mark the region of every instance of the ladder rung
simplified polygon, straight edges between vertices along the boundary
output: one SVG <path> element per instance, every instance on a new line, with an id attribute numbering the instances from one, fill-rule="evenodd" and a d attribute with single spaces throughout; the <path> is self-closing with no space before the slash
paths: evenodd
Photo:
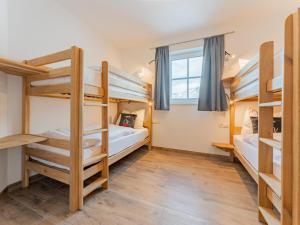
<path id="1" fill-rule="evenodd" d="M 280 199 L 281 197 L 281 184 L 279 179 L 277 178 L 272 174 L 263 173 L 259 173 L 260 176 L 264 181 L 274 192 Z"/>
<path id="2" fill-rule="evenodd" d="M 107 107 L 108 105 L 109 104 L 94 102 L 84 102 L 84 106 L 90 106 L 103 107 Z"/>
<path id="3" fill-rule="evenodd" d="M 259 138 L 260 141 L 274 148 L 281 150 L 281 142 L 274 139 L 264 138 Z"/>
<path id="4" fill-rule="evenodd" d="M 281 200 L 274 192 L 270 187 L 267 187 L 267 196 L 268 198 L 272 203 L 278 211 L 280 213 L 282 212 L 281 207 L 282 209 L 281 204 Z"/>
<path id="5" fill-rule="evenodd" d="M 105 128 L 99 128 L 101 129 L 88 130 L 83 132 L 83 134 L 84 136 L 97 133 L 106 132 L 109 130 Z"/>
<path id="6" fill-rule="evenodd" d="M 273 209 L 262 208 L 264 207 L 259 207 L 259 210 L 264 218 L 268 225 L 280 225 L 280 221 L 272 210 Z"/>
<path id="7" fill-rule="evenodd" d="M 99 188 L 109 179 L 105 178 L 101 178 L 103 177 L 99 178 L 92 183 L 85 187 L 83 191 L 84 198 L 86 196 L 98 188 Z"/>
<path id="8" fill-rule="evenodd" d="M 107 154 L 103 153 L 102 153 L 98 155 L 96 155 L 85 160 L 83 166 L 84 167 L 88 166 L 101 161 L 102 160 L 106 157 L 107 157 Z"/>
<path id="9" fill-rule="evenodd" d="M 275 101 L 273 102 L 268 102 L 260 103 L 259 106 L 262 107 L 266 107 L 281 106 L 282 105 L 282 101 Z"/>

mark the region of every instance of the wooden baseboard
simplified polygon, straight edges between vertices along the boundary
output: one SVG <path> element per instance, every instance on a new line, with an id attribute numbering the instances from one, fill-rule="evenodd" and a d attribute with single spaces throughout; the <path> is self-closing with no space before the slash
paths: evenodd
<path id="1" fill-rule="evenodd" d="M 15 183 L 14 183 L 7 186 L 0 194 L 7 192 L 11 192 L 19 189 L 22 188 L 22 181 L 20 181 Z M 38 181 L 40 180 L 45 176 L 39 175 L 41 174 L 37 174 L 30 177 L 30 183 L 33 183 Z"/>
<path id="2" fill-rule="evenodd" d="M 221 159 L 226 160 L 230 159 L 229 158 L 229 156 L 221 155 L 210 153 L 199 152 L 187 150 L 178 149 L 162 147 L 156 146 L 152 146 L 152 150 L 159 150 L 170 151 L 177 152 L 185 154 L 199 155 L 207 157 L 212 157 Z"/>

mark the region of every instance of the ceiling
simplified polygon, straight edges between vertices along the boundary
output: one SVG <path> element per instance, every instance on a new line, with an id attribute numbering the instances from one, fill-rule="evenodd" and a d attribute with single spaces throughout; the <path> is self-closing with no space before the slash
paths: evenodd
<path id="1" fill-rule="evenodd" d="M 300 6 L 299 0 L 85 0 L 56 0 L 64 7 L 81 18 L 93 28 L 99 34 L 110 40 L 119 48 L 130 48 L 137 45 L 150 44 L 167 37 L 191 33 L 200 30 L 204 30 L 210 27 L 221 27 L 230 24 L 234 25 L 246 23 L 250 21 L 255 21 L 259 22 L 264 19 L 288 13 L 295 10 L 295 8 Z"/>

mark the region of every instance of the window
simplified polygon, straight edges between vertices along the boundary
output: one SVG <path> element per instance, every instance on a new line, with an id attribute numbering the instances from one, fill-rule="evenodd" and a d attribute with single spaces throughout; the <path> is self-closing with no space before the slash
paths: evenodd
<path id="1" fill-rule="evenodd" d="M 174 53 L 170 55 L 170 60 L 171 82 L 171 102 L 174 104 L 192 104 L 196 103 L 199 96 L 200 85 L 202 68 L 202 64 L 203 58 L 202 49 L 193 50 L 187 51 Z"/>

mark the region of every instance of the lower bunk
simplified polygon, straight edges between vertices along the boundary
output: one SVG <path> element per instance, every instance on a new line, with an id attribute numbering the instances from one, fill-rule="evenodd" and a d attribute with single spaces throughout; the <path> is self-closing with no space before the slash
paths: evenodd
<path id="1" fill-rule="evenodd" d="M 58 129 L 41 134 L 49 139 L 43 142 L 31 144 L 25 147 L 25 153 L 28 158 L 25 162 L 24 169 L 52 178 L 68 185 L 72 185 L 71 168 L 70 162 L 71 151 L 69 147 L 70 130 L 66 129 Z M 103 159 L 108 155 L 101 152 L 101 144 L 102 132 L 107 132 L 107 130 L 102 130 L 97 127 L 91 127 L 83 131 L 87 134 L 83 137 L 82 166 L 82 171 L 79 177 L 81 186 L 78 189 L 82 198 L 80 199 L 81 203 L 79 208 L 82 208 L 83 204 L 83 198 L 85 197 L 95 190 L 101 187 L 108 188 L 108 177 L 101 176 L 102 171 L 106 169 Z M 149 133 L 147 128 L 136 129 L 114 125 L 109 125 L 109 140 L 108 165 L 111 165 L 144 145 L 150 145 Z"/>
<path id="2" fill-rule="evenodd" d="M 235 155 L 243 165 L 248 172 L 254 180 L 258 183 L 258 135 L 256 134 L 249 134 L 245 135 L 234 135 L 234 153 Z M 281 154 L 280 150 L 276 149 L 274 149 L 273 160 L 273 168 L 274 174 L 279 180 L 281 176 Z M 280 141 L 281 137 L 280 133 L 274 133 L 274 139 Z"/>

